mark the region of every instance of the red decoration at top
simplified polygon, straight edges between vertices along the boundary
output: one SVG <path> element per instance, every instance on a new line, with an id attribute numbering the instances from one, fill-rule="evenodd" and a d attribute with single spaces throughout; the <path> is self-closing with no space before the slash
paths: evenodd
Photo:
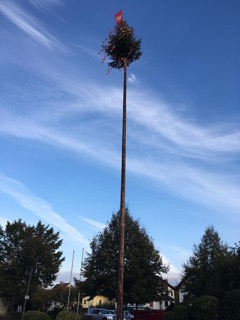
<path id="1" fill-rule="evenodd" d="M 122 16 L 122 10 L 118 11 L 115 15 L 115 17 L 117 25 L 120 25 L 122 22 L 123 21 Z"/>

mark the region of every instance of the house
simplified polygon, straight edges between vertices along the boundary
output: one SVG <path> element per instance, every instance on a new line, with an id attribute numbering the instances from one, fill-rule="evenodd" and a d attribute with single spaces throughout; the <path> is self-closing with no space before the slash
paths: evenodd
<path id="1" fill-rule="evenodd" d="M 50 289 L 54 291 L 64 290 L 68 289 L 70 285 L 70 283 L 65 283 L 64 281 L 60 281 L 60 283 L 58 284 L 56 284 Z"/>
<path id="2" fill-rule="evenodd" d="M 175 287 L 169 284 L 167 280 L 163 280 L 163 284 L 165 287 L 165 289 L 163 293 L 160 297 L 159 301 L 154 301 L 149 303 L 148 306 L 150 309 L 159 310 L 164 310 L 168 307 L 173 303 L 175 303 L 176 299 L 176 291 Z"/>
<path id="3" fill-rule="evenodd" d="M 140 307 L 145 309 L 148 308 L 155 310 L 164 310 L 172 304 L 178 301 L 180 294 L 178 294 L 176 287 L 175 287 L 170 284 L 169 284 L 167 280 L 163 280 L 163 283 L 165 287 L 165 289 L 159 300 L 150 302 Z M 91 297 L 84 297 L 82 300 L 82 307 L 85 308 L 100 306 L 104 304 L 110 304 L 111 302 L 107 297 L 99 295 L 98 295 L 91 299 L 89 298 Z M 128 306 L 128 307 L 133 309 L 136 307 L 134 306 Z"/>
<path id="4" fill-rule="evenodd" d="M 101 295 L 97 295 L 92 299 L 91 300 L 89 296 L 84 297 L 82 300 L 82 307 L 85 308 L 94 307 L 109 304 L 112 302 L 106 297 Z"/>
<path id="5" fill-rule="evenodd" d="M 179 303 L 183 302 L 185 294 L 183 290 L 186 279 L 184 277 L 179 283 L 176 287 L 175 285 L 175 291 L 177 294 L 177 300 Z"/>
<path id="6" fill-rule="evenodd" d="M 68 297 L 69 293 L 70 283 L 65 283 L 64 281 L 60 281 L 60 283 L 56 284 L 50 289 L 48 290 L 53 294 L 53 298 L 52 299 L 54 300 L 54 295 L 56 300 L 56 301 L 53 301 L 49 309 L 53 309 L 57 307 L 62 308 L 66 306 L 67 305 Z"/>

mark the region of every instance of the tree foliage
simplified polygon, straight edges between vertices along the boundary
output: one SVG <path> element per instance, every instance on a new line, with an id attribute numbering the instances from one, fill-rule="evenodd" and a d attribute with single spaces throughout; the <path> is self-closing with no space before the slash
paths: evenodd
<path id="1" fill-rule="evenodd" d="M 123 69 L 124 65 L 128 66 L 134 61 L 138 60 L 142 54 L 141 49 L 141 39 L 137 40 L 134 34 L 134 29 L 127 24 L 125 20 L 120 24 L 115 26 L 113 30 L 108 35 L 105 42 L 102 45 L 102 50 L 105 54 L 104 61 L 107 56 L 110 58 L 110 62 L 108 64 L 110 68 Z"/>
<path id="2" fill-rule="evenodd" d="M 163 264 L 159 251 L 155 249 L 152 239 L 148 235 L 145 229 L 141 227 L 139 221 L 134 219 L 130 214 L 128 209 L 126 209 L 125 218 L 125 246 L 124 269 L 124 302 L 141 304 L 158 299 L 163 290 L 162 285 L 162 279 L 161 274 L 167 272 L 168 267 Z M 119 245 L 119 225 L 120 213 L 113 213 L 111 220 L 102 232 L 98 233 L 92 240 L 90 244 L 91 251 L 85 260 L 84 265 L 84 275 L 86 279 L 84 287 L 85 291 L 89 296 L 93 297 L 98 294 L 104 295 L 111 299 L 116 298 L 117 292 L 117 279 L 118 267 Z"/>
<path id="3" fill-rule="evenodd" d="M 226 293 L 227 292 L 235 289 L 239 289 L 240 287 L 240 249 L 239 244 L 235 244 L 235 247 L 233 247 L 229 248 L 228 253 L 229 254 L 224 255 L 224 257 L 218 261 L 218 263 L 215 268 L 215 280 L 218 284 L 218 295 L 219 299 L 222 299 Z"/>
<path id="4" fill-rule="evenodd" d="M 239 320 L 240 318 L 240 289 L 236 289 L 234 290 L 228 291 L 225 295 L 222 302 L 223 310 L 223 311 L 222 315 L 224 320 Z"/>
<path id="5" fill-rule="evenodd" d="M 216 276 L 216 270 L 218 269 L 219 263 L 223 262 L 227 258 L 229 254 L 228 247 L 226 244 L 223 244 L 218 234 L 215 230 L 213 226 L 207 228 L 203 236 L 199 245 L 194 245 L 194 249 L 193 254 L 189 259 L 187 263 L 183 265 L 184 290 L 188 298 L 195 298 L 199 297 L 203 295 L 210 295 L 218 297 L 219 291 L 219 280 Z"/>
<path id="6" fill-rule="evenodd" d="M 7 222 L 5 230 L 0 226 L 0 249 L 1 253 L 0 264 L 0 296 L 6 303 L 12 307 L 15 304 L 22 304 L 27 288 L 30 279 L 30 289 L 29 294 L 31 295 L 35 288 L 40 287 L 46 287 L 51 284 L 56 278 L 56 276 L 59 271 L 61 264 L 64 260 L 62 257 L 62 252 L 58 250 L 62 244 L 62 240 L 59 239 L 59 232 L 54 232 L 53 228 L 46 226 L 39 221 L 36 226 L 30 226 L 20 220 L 11 223 Z"/>

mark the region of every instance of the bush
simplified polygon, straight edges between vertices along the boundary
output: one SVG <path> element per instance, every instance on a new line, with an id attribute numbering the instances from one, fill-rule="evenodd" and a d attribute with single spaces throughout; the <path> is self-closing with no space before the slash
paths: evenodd
<path id="1" fill-rule="evenodd" d="M 174 318 L 174 312 L 172 311 L 167 311 L 169 312 L 164 312 L 163 317 L 162 319 L 165 320 L 173 320 Z"/>
<path id="2" fill-rule="evenodd" d="M 59 313 L 58 314 L 56 318 L 56 320 L 80 320 L 81 318 L 80 316 L 73 312 L 69 311 L 62 311 Z"/>
<path id="3" fill-rule="evenodd" d="M 218 310 L 218 300 L 217 298 L 213 296 L 209 296 L 205 295 L 206 296 L 202 296 L 194 300 L 193 305 L 193 312 L 196 320 L 217 320 Z"/>
<path id="4" fill-rule="evenodd" d="M 38 311 L 27 311 L 24 315 L 24 320 L 51 320 L 51 317 L 46 313 Z"/>
<path id="5" fill-rule="evenodd" d="M 63 308 L 58 307 L 54 307 L 54 309 L 50 310 L 47 312 L 49 316 L 53 319 L 56 319 L 57 314 L 63 310 Z"/>
<path id="6" fill-rule="evenodd" d="M 174 308 L 174 320 L 188 320 L 188 309 L 187 307 L 182 305 L 179 305 Z"/>

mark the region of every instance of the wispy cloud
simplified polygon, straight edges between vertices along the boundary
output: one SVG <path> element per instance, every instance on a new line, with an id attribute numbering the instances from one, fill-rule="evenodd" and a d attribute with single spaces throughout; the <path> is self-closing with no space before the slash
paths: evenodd
<path id="1" fill-rule="evenodd" d="M 231 155 L 231 161 L 239 156 L 240 150 L 240 133 L 236 126 L 227 125 L 208 128 L 188 122 L 174 114 L 170 106 L 152 98 L 130 91 L 128 97 L 128 116 L 130 123 L 128 133 L 129 138 L 128 151 L 128 170 L 133 173 L 157 182 L 166 187 L 177 195 L 208 206 L 213 206 L 221 210 L 228 208 L 234 212 L 239 212 L 240 206 L 240 192 L 238 178 L 227 172 L 228 157 Z M 87 83 L 78 90 L 74 90 L 75 82 L 65 81 L 58 77 L 63 90 L 71 94 L 74 102 L 66 108 L 66 101 L 62 106 L 58 104 L 58 109 L 48 110 L 47 117 L 44 117 L 44 109 L 41 109 L 41 114 L 31 115 L 22 117 L 5 109 L 1 112 L 3 121 L 0 128 L 0 132 L 20 138 L 42 141 L 56 147 L 74 151 L 80 154 L 85 154 L 107 165 L 119 168 L 119 148 L 116 148 L 116 137 L 120 142 L 120 132 L 117 128 L 116 123 L 121 115 L 121 90 L 116 88 L 102 88 L 95 84 L 91 86 Z M 94 112 L 101 114 L 104 118 L 100 121 L 95 119 Z M 78 119 L 77 127 L 71 124 L 74 118 Z M 85 120 L 88 113 L 88 121 Z M 224 160 L 224 172 L 222 165 Z"/>
<path id="2" fill-rule="evenodd" d="M 238 123 L 212 123 L 207 125 L 188 118 L 187 107 L 181 114 L 177 113 L 174 107 L 159 98 L 155 92 L 150 92 L 140 88 L 136 91 L 129 87 L 127 104 L 128 112 L 128 151 L 127 168 L 129 172 L 148 179 L 164 187 L 176 196 L 180 197 L 228 212 L 228 208 L 235 216 L 239 213 L 240 203 L 239 177 L 230 169 L 239 161 L 240 149 L 240 131 Z M 11 98 L 4 105 L 0 102 L 1 120 L 0 133 L 18 138 L 36 140 L 53 146 L 85 155 L 112 167 L 119 168 L 119 159 L 121 135 L 121 114 L 122 88 L 108 85 L 102 85 L 89 79 L 85 74 L 79 75 L 73 72 L 73 67 L 60 60 L 56 64 L 61 66 L 61 72 L 50 62 L 40 58 L 33 61 L 33 65 L 39 67 L 36 72 L 42 83 L 46 82 L 47 91 L 59 93 L 62 99 L 54 100 L 46 96 L 43 103 L 37 108 L 32 109 L 32 100 L 36 106 L 37 97 L 35 92 L 29 104 L 31 112 L 27 112 L 22 115 L 18 111 L 17 98 L 13 109 L 11 104 L 14 95 L 11 91 Z"/>
<path id="3" fill-rule="evenodd" d="M 47 9 L 51 6 L 57 6 L 61 5 L 62 7 L 63 3 L 61 0 L 28 0 L 31 4 L 39 8 Z"/>
<path id="4" fill-rule="evenodd" d="M 27 34 L 33 39 L 40 44 L 44 46 L 49 49 L 58 49 L 65 50 L 63 45 L 42 26 L 39 21 L 30 14 L 25 11 L 19 6 L 10 0 L 7 1 L 3 0 L 0 4 L 0 12 L 10 21 Z"/>
<path id="5" fill-rule="evenodd" d="M 137 78 L 135 74 L 131 73 L 130 74 L 129 78 L 128 76 L 128 81 L 131 83 L 135 83 L 137 80 Z"/>
<path id="6" fill-rule="evenodd" d="M 0 173 L 0 191 L 6 194 L 12 198 L 16 203 L 22 207 L 35 214 L 49 223 L 57 227 L 65 233 L 69 237 L 77 241 L 82 244 L 87 245 L 89 244 L 89 241 L 82 236 L 77 230 L 66 222 L 59 214 L 55 212 L 51 205 L 43 199 L 35 195 L 24 185 L 20 182 L 8 177 L 2 173 Z"/>
<path id="7" fill-rule="evenodd" d="M 177 195 L 205 205 L 214 207 L 227 212 L 228 207 L 236 215 L 240 208 L 240 191 L 237 177 L 229 174 L 216 171 L 214 174 L 210 169 L 197 165 L 193 162 L 187 163 L 180 159 L 174 157 L 170 158 L 165 155 L 160 161 L 158 157 L 159 153 L 155 154 L 152 151 L 150 159 L 147 157 L 148 151 L 142 146 L 141 152 L 136 154 L 130 145 L 129 149 L 127 167 L 129 171 L 139 176 L 150 179 L 157 182 L 166 187 Z M 119 151 L 115 147 L 111 148 L 111 143 L 105 143 L 103 148 L 102 139 L 96 139 L 97 130 L 102 131 L 101 127 L 97 128 L 90 134 L 88 130 L 84 133 L 86 128 L 82 131 L 81 138 L 77 138 L 70 130 L 55 129 L 46 125 L 30 121 L 30 119 L 17 118 L 12 115 L 7 118 L 5 117 L 3 124 L 0 130 L 5 134 L 15 135 L 15 137 L 41 141 L 52 145 L 56 147 L 73 151 L 78 153 L 87 155 L 107 165 L 119 168 Z M 227 145 L 225 151 L 229 151 Z M 101 153 L 98 152 L 101 147 Z"/>
<path id="8" fill-rule="evenodd" d="M 104 224 L 98 221 L 91 219 L 83 217 L 81 217 L 81 219 L 97 229 L 97 230 L 101 230 L 106 227 L 106 224 Z"/>

